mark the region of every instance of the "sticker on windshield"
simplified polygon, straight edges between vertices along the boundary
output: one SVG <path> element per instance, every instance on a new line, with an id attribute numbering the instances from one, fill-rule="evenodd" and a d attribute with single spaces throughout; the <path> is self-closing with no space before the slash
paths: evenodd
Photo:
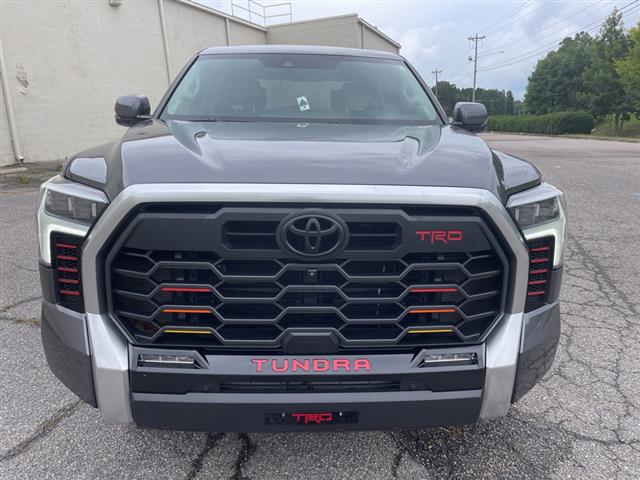
<path id="1" fill-rule="evenodd" d="M 305 111 L 310 110 L 310 106 L 308 101 L 306 97 L 304 96 L 300 96 L 302 97 L 297 97 L 297 101 L 300 111 Z"/>

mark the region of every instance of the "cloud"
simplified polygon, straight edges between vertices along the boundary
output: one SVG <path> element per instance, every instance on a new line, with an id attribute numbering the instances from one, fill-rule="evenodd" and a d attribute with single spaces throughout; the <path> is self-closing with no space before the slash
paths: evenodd
<path id="1" fill-rule="evenodd" d="M 486 88 L 511 89 L 517 98 L 522 98 L 529 75 L 537 62 L 563 38 L 582 28 L 595 26 L 615 8 L 627 4 L 629 0 L 575 0 L 571 1 L 527 0 L 480 1 L 476 0 L 371 0 L 367 1 L 333 0 L 292 0 L 293 20 L 299 20 L 355 13 L 403 45 L 400 53 L 413 63 L 428 83 L 432 83 L 431 71 L 437 68 L 443 70 L 442 79 L 456 82 L 459 87 L 468 87 L 472 85 L 473 70 L 468 58 L 473 53 L 467 38 L 477 32 L 487 36 L 479 48 L 478 85 Z M 215 0 L 198 0 L 228 13 L 230 2 Z M 624 19 L 627 26 L 637 23 L 640 18 L 640 10 L 636 9 Z M 264 4 L 282 3 L 282 0 L 262 0 Z M 495 65 L 507 64 L 502 69 L 495 69 Z"/>
<path id="2" fill-rule="evenodd" d="M 433 64 L 442 54 L 438 45 L 425 40 L 429 38 L 431 33 L 427 28 L 411 28 L 394 37 L 402 46 L 402 54 L 413 63 L 418 64 Z"/>

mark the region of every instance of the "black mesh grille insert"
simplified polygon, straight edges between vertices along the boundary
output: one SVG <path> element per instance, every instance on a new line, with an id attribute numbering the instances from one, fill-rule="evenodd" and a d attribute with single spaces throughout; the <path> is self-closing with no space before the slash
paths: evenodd
<path id="1" fill-rule="evenodd" d="M 313 262 L 290 257 L 279 248 L 275 237 L 279 221 L 296 212 L 296 208 L 239 208 L 220 206 L 201 213 L 180 212 L 175 209 L 157 213 L 160 218 L 166 215 L 167 229 L 177 232 L 165 238 L 143 234 L 150 208 L 145 210 L 144 218 L 133 222 L 114 246 L 107 259 L 110 308 L 117 319 L 139 345 L 162 344 L 232 350 L 260 348 L 283 352 L 283 343 L 291 332 L 324 331 L 336 335 L 339 351 L 360 351 L 364 348 L 409 349 L 419 346 L 471 343 L 479 342 L 503 311 L 507 275 L 506 258 L 478 213 L 468 209 L 454 210 L 449 217 L 430 217 L 430 209 L 329 209 L 331 214 L 342 217 L 349 229 L 350 240 L 335 257 Z M 415 231 L 450 226 L 469 235 L 460 245 L 430 239 Z M 249 210 L 259 221 L 251 222 L 243 219 Z M 175 243 L 183 248 L 166 248 Z M 444 215 L 446 208 L 440 207 L 437 211 Z"/>
<path id="2" fill-rule="evenodd" d="M 321 392 L 325 393 L 332 392 L 373 392 L 398 391 L 402 390 L 401 382 L 384 380 L 374 381 L 355 381 L 295 381 L 279 382 L 275 381 L 265 382 L 222 382 L 219 386 L 221 392 L 256 393 L 268 393 L 285 392 L 308 393 Z"/>
<path id="3" fill-rule="evenodd" d="M 554 237 L 546 237 L 527 242 L 530 260 L 526 307 L 525 308 L 526 312 L 533 310 L 542 306 L 547 302 L 549 289 L 549 283 L 551 276 L 551 271 L 553 267 L 554 241 Z"/>
<path id="4" fill-rule="evenodd" d="M 81 284 L 80 257 L 81 259 L 81 246 L 83 238 L 70 235 L 52 234 L 52 264 L 56 271 L 56 278 L 57 298 L 59 303 L 68 308 L 78 311 L 84 311 L 83 304 Z"/>

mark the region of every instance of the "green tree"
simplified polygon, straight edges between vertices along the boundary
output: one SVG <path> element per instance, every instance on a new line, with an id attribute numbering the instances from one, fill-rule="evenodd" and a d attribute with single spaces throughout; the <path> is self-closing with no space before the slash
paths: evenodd
<path id="1" fill-rule="evenodd" d="M 439 81 L 437 84 L 437 97 L 440 103 L 447 114 L 451 115 L 455 104 L 458 100 L 459 91 L 457 87 L 453 84 L 447 81 Z M 434 91 L 435 94 L 435 88 Z"/>
<path id="2" fill-rule="evenodd" d="M 524 106 L 523 101 L 519 100 L 515 100 L 514 103 L 513 107 L 514 107 L 513 115 L 517 115 L 518 116 L 523 115 L 525 110 Z"/>
<path id="3" fill-rule="evenodd" d="M 513 93 L 509 90 L 508 90 L 505 95 L 505 112 L 503 112 L 507 115 L 514 115 L 514 98 Z"/>
<path id="4" fill-rule="evenodd" d="M 616 68 L 616 62 L 623 59 L 629 50 L 630 42 L 623 25 L 622 14 L 616 8 L 604 22 L 595 40 L 590 46 L 591 60 L 590 65 L 585 68 L 582 74 L 583 86 L 582 91 L 578 93 L 577 98 L 597 119 L 602 120 L 606 115 L 614 114 L 614 126 L 616 135 L 620 135 L 623 122 L 629 118 L 629 114 L 632 109 L 624 90 L 619 73 Z"/>
<path id="5" fill-rule="evenodd" d="M 490 115 L 506 114 L 510 115 L 514 115 L 514 99 L 513 94 L 510 90 L 505 92 L 504 90 L 476 88 L 476 101 L 485 105 Z M 457 102 L 467 102 L 472 100 L 472 88 L 467 88 L 459 89 L 456 85 L 446 81 L 439 81 L 437 84 L 437 97 L 440 103 L 447 114 L 451 115 L 454 107 Z M 436 93 L 436 88 L 432 87 L 434 94 Z"/>
<path id="6" fill-rule="evenodd" d="M 577 110 L 582 106 L 578 97 L 579 93 L 584 90 L 584 81 L 583 74 L 591 61 L 590 47 L 594 41 L 587 32 L 580 32 L 572 38 L 567 37 L 561 43 L 557 51 L 552 51 L 544 58 L 539 61 L 529 77 L 524 101 L 528 114 L 543 114 L 560 111 Z"/>
<path id="7" fill-rule="evenodd" d="M 631 42 L 631 46 L 626 56 L 615 62 L 616 70 L 618 74 L 626 96 L 626 102 L 632 106 L 635 112 L 636 116 L 640 116 L 640 20 L 637 25 L 629 31 L 629 38 Z"/>

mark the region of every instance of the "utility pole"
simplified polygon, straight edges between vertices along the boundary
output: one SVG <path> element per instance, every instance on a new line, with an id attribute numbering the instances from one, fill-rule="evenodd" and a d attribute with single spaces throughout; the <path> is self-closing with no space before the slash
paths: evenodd
<path id="1" fill-rule="evenodd" d="M 478 45 L 479 41 L 485 39 L 487 36 L 480 36 L 476 33 L 474 37 L 468 37 L 468 40 L 474 42 L 475 51 L 473 59 L 474 65 L 473 87 L 472 94 L 472 102 L 475 102 L 476 87 L 477 71 L 478 49 Z"/>
<path id="2" fill-rule="evenodd" d="M 442 72 L 442 70 L 438 70 L 437 68 L 437 66 L 435 70 L 431 72 L 434 76 L 435 75 L 435 92 L 436 99 L 438 96 L 438 77 Z"/>

